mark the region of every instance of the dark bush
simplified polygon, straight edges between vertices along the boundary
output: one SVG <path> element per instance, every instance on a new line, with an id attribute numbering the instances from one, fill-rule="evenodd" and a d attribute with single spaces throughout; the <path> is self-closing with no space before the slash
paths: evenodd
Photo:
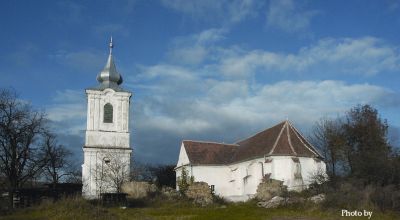
<path id="1" fill-rule="evenodd" d="M 333 189 L 326 192 L 326 199 L 322 205 L 324 208 L 328 208 L 351 209 L 366 209 L 371 208 L 372 205 L 370 199 L 370 195 L 373 190 L 369 187 L 364 188 L 359 185 L 355 184 L 351 182 L 344 182 L 339 185 L 337 189 Z"/>
<path id="2" fill-rule="evenodd" d="M 400 191 L 396 186 L 392 185 L 387 185 L 389 186 L 379 187 L 375 187 L 374 191 L 371 195 L 371 201 L 372 201 L 374 205 L 382 211 L 393 210 L 400 211 Z"/>
<path id="3" fill-rule="evenodd" d="M 229 203 L 227 200 L 220 196 L 214 194 L 212 195 L 213 199 L 213 202 L 216 204 L 221 205 L 225 205 Z"/>

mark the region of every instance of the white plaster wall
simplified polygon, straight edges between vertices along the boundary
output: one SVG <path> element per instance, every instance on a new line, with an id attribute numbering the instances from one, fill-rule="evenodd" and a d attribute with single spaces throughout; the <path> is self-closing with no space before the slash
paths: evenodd
<path id="1" fill-rule="evenodd" d="M 313 180 L 313 176 L 314 176 L 317 174 L 322 174 L 320 173 L 326 174 L 326 164 L 322 161 L 317 162 L 317 161 L 312 158 L 300 158 L 300 161 L 302 165 L 302 174 L 305 186 L 311 184 Z"/>
<path id="2" fill-rule="evenodd" d="M 111 158 L 111 161 L 117 161 L 126 165 L 126 173 L 129 173 L 131 155 L 129 127 L 129 108 L 131 93 L 125 92 L 116 92 L 110 88 L 103 91 L 91 90 L 86 90 L 88 102 L 87 115 L 87 128 L 85 138 L 85 145 L 83 149 L 84 153 L 84 163 L 82 167 L 83 196 L 90 199 L 97 198 L 99 191 L 98 186 L 99 186 L 97 173 L 99 170 L 106 171 L 104 163 L 104 158 L 106 155 Z M 113 107 L 113 123 L 103 123 L 104 107 L 109 102 Z M 101 192 L 113 192 L 114 189 L 110 183 L 102 183 L 103 188 Z"/>
<path id="3" fill-rule="evenodd" d="M 256 193 L 257 187 L 262 180 L 263 175 L 266 174 L 264 159 L 263 158 L 255 159 L 238 163 L 236 164 L 232 164 L 228 167 L 230 167 L 231 184 L 234 188 L 233 193 L 230 193 L 229 196 L 245 196 L 249 198 Z"/>
<path id="4" fill-rule="evenodd" d="M 207 182 L 210 186 L 213 185 L 215 186 L 215 194 L 218 195 L 224 196 L 229 194 L 231 190 L 231 187 L 229 183 L 229 168 L 226 166 L 192 166 L 191 168 L 191 172 L 194 177 L 194 180 L 198 182 L 203 181 L 203 182 Z"/>
<path id="5" fill-rule="evenodd" d="M 275 156 L 270 158 L 274 159 L 272 160 L 273 171 L 271 177 L 278 180 L 284 181 L 284 185 L 288 186 L 288 190 L 293 190 L 299 187 L 299 182 L 296 182 L 294 176 L 295 166 L 295 162 L 293 161 L 291 156 Z M 303 187 L 307 187 L 311 182 L 311 177 L 318 172 L 325 172 L 325 163 L 322 161 L 318 163 L 312 158 L 304 157 L 298 157 L 300 161 L 302 178 L 303 178 Z"/>
<path id="6" fill-rule="evenodd" d="M 280 180 L 284 182 L 283 184 L 289 186 L 287 187 L 291 187 L 292 181 L 293 183 L 294 176 L 292 173 L 292 169 L 293 164 L 292 157 L 290 156 L 275 156 L 271 157 L 268 157 L 272 159 L 272 171 L 271 178 L 273 179 Z"/>
<path id="7" fill-rule="evenodd" d="M 131 93 L 125 92 L 116 92 L 111 89 L 105 89 L 104 91 L 90 90 L 86 90 L 87 97 L 88 101 L 87 126 L 87 130 L 113 131 L 120 132 L 128 132 L 129 128 L 129 105 Z M 113 123 L 103 123 L 104 109 L 104 104 L 110 103 L 113 107 Z"/>
<path id="8" fill-rule="evenodd" d="M 292 160 L 292 156 L 273 156 L 268 158 L 273 160 L 271 162 L 265 163 L 265 158 L 259 158 L 234 164 L 217 166 L 201 165 L 191 165 L 182 144 L 181 148 L 176 171 L 177 178 L 181 176 L 182 166 L 185 166 L 189 175 L 193 175 L 196 182 L 203 181 L 215 186 L 215 193 L 230 200 L 237 201 L 244 201 L 253 197 L 256 192 L 257 188 L 265 174 L 271 173 L 271 178 L 283 181 L 283 184 L 287 186 L 289 190 L 293 190 L 298 189 L 298 187 L 306 187 L 310 182 L 311 176 L 317 172 L 325 172 L 325 164 L 323 161 L 317 162 L 313 158 L 299 157 L 301 168 L 301 172 L 303 179 L 299 186 L 299 182 L 295 180 L 294 174 L 296 163 Z"/>
<path id="9" fill-rule="evenodd" d="M 215 185 L 215 194 L 219 195 L 224 196 L 230 193 L 231 189 L 228 179 L 229 173 L 227 166 L 196 166 L 186 165 L 185 168 L 189 176 L 193 176 L 195 182 L 205 182 L 209 185 Z M 176 171 L 177 178 L 181 176 L 182 171 L 182 167 L 178 167 Z"/>
<path id="10" fill-rule="evenodd" d="M 178 167 L 189 164 L 190 162 L 188 156 L 184 147 L 184 145 L 182 142 L 181 146 L 178 160 L 177 164 L 177 168 Z"/>
<path id="11" fill-rule="evenodd" d="M 195 182 L 203 181 L 215 186 L 215 194 L 225 197 L 246 196 L 246 199 L 255 194 L 257 187 L 262 180 L 263 175 L 261 163 L 264 161 L 263 158 L 253 160 L 227 166 L 223 165 L 219 166 L 215 165 L 215 166 L 206 165 L 196 166 L 186 165 L 185 167 L 188 172 L 188 174 L 194 176 Z M 181 176 L 182 167 L 177 167 L 176 172 L 177 178 Z M 178 160 L 178 164 L 186 160 L 183 157 Z M 184 156 L 186 154 L 179 154 Z"/>
<path id="12" fill-rule="evenodd" d="M 122 132 L 117 132 L 97 131 L 86 131 L 85 146 L 102 147 L 113 147 L 124 148 L 128 148 L 130 147 L 130 143 L 129 139 L 130 135 L 128 132 L 120 133 Z"/>
<path id="13" fill-rule="evenodd" d="M 101 183 L 101 193 L 111 192 L 115 192 L 117 190 L 113 184 L 111 179 L 109 179 L 110 175 L 104 175 L 104 173 L 108 171 L 108 164 L 104 163 L 104 158 L 106 157 L 110 159 L 110 163 L 118 163 L 122 167 L 120 171 L 126 174 L 129 174 L 131 154 L 131 149 L 104 149 L 100 150 L 91 148 L 84 148 L 84 164 L 82 165 L 83 187 L 83 196 L 89 199 L 93 199 L 97 198 L 100 191 L 99 187 Z M 101 179 L 103 179 L 102 183 L 97 182 Z M 102 173 L 105 177 L 101 177 Z M 115 165 L 111 165 L 111 166 L 115 167 Z"/>

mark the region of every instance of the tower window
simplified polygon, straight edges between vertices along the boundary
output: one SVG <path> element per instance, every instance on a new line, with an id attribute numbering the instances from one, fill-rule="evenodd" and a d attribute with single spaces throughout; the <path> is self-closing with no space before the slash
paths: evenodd
<path id="1" fill-rule="evenodd" d="M 113 123 L 113 106 L 109 103 L 108 103 L 104 105 L 104 115 L 103 122 L 106 123 Z"/>

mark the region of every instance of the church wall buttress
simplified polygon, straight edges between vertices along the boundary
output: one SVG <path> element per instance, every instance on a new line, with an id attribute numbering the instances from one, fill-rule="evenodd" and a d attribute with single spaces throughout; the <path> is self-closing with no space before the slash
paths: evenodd
<path id="1" fill-rule="evenodd" d="M 88 104 L 87 111 L 87 130 L 94 130 L 95 128 L 95 122 L 94 118 L 96 117 L 95 112 L 96 114 L 96 96 L 92 94 L 88 94 L 88 101 L 87 106 Z"/>
<path id="2" fill-rule="evenodd" d="M 122 121 L 124 121 L 123 126 L 123 131 L 128 132 L 129 130 L 129 100 L 130 99 L 126 98 L 124 100 L 124 107 L 123 116 L 124 120 Z"/>
<path id="3" fill-rule="evenodd" d="M 93 120 L 94 125 L 93 130 L 98 130 L 99 128 L 99 123 L 98 123 L 99 121 L 95 119 L 99 119 L 100 117 L 100 113 L 99 109 L 100 105 L 100 99 L 96 94 L 95 99 L 95 105 L 93 111 L 94 109 L 94 122 Z"/>
<path id="4" fill-rule="evenodd" d="M 94 114 L 93 110 L 95 102 L 94 98 L 91 95 L 90 99 L 89 108 L 88 106 L 89 116 L 90 116 L 88 120 L 88 130 L 93 130 L 94 128 Z"/>

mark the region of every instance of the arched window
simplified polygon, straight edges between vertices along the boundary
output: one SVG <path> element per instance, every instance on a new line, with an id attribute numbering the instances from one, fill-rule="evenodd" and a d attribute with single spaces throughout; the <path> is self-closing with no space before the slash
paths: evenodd
<path id="1" fill-rule="evenodd" d="M 113 106 L 109 103 L 108 103 L 104 105 L 104 115 L 103 122 L 106 123 L 113 123 Z"/>

